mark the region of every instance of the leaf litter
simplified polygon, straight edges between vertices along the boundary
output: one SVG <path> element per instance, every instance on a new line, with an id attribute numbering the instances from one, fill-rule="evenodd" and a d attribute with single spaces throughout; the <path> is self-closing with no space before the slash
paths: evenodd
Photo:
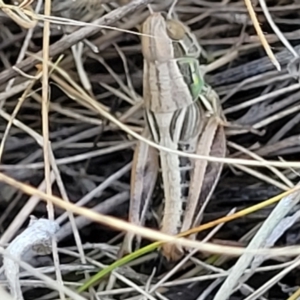
<path id="1" fill-rule="evenodd" d="M 81 1 L 78 7 L 72 6 L 69 1 L 52 0 L 53 17 L 44 16 L 43 11 L 33 12 L 41 6 L 38 1 L 20 4 L 0 2 L 0 120 L 1 158 L 0 172 L 43 191 L 49 191 L 67 201 L 103 214 L 126 220 L 129 200 L 131 162 L 136 140 L 114 122 L 99 113 L 101 109 L 119 121 L 132 132 L 141 135 L 144 123 L 142 108 L 142 60 L 139 29 L 149 12 L 145 5 L 150 2 L 154 11 L 168 10 L 173 1 Z M 220 95 L 224 112 L 231 126 L 226 129 L 228 148 L 227 158 L 279 162 L 281 166 L 226 164 L 216 189 L 204 213 L 203 224 L 225 216 L 233 210 L 240 211 L 290 189 L 298 183 L 299 165 L 288 162 L 298 162 L 300 146 L 298 71 L 299 31 L 297 20 L 300 7 L 298 1 L 284 0 L 253 3 L 257 19 L 281 68 L 278 72 L 264 50 L 254 28 L 244 1 L 224 1 L 178 0 L 175 7 L 179 19 L 189 25 L 207 54 L 203 66 L 219 60 L 220 66 L 204 67 L 206 80 Z M 299 282 L 296 270 L 299 263 L 297 257 L 283 256 L 272 257 L 245 253 L 239 257 L 195 251 L 182 262 L 174 265 L 164 261 L 155 250 L 116 270 L 83 295 L 86 299 L 186 299 L 297 299 Z M 73 290 L 102 268 L 116 261 L 124 233 L 54 206 L 54 217 L 61 227 L 57 235 L 59 264 L 63 285 Z M 198 240 L 237 247 L 260 248 L 298 246 L 299 193 L 295 192 L 278 203 L 224 224 L 213 231 L 199 232 Z M 4 248 L 26 228 L 31 215 L 41 218 L 51 214 L 51 208 L 34 195 L 29 196 L 12 186 L 0 181 L 0 244 Z M 46 279 L 21 269 L 20 282 L 25 299 L 62 299 L 63 291 L 50 286 Z M 43 26 L 45 19 L 51 23 L 49 55 L 48 116 L 49 138 L 43 136 L 42 97 L 42 68 Z M 57 263 L 51 255 L 26 259 L 39 271 L 57 281 Z M 147 214 L 147 227 L 157 229 L 154 206 Z M 44 162 L 43 149 L 46 143 L 50 149 L 50 160 Z M 47 175 L 44 168 L 49 163 L 52 171 Z M 1 276 L 1 284 L 7 288 L 7 282 Z M 274 23 L 279 28 L 281 35 L 274 31 Z M 158 188 L 154 197 L 162 198 Z M 119 30 L 100 27 L 111 25 Z M 260 3 L 266 4 L 269 16 L 264 13 L 266 7 Z M 146 238 L 142 245 L 150 243 Z M 49 271 L 44 266 L 54 267 Z"/>

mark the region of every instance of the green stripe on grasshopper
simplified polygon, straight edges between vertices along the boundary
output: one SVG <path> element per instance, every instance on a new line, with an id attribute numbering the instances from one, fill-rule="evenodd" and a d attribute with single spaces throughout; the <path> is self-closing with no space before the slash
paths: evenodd
<path id="1" fill-rule="evenodd" d="M 191 94 L 194 101 L 196 101 L 201 93 L 202 93 L 204 85 L 204 80 L 200 72 L 200 69 L 198 60 L 194 58 L 190 57 L 184 57 L 182 58 L 177 58 L 176 61 L 178 66 L 189 89 Z"/>

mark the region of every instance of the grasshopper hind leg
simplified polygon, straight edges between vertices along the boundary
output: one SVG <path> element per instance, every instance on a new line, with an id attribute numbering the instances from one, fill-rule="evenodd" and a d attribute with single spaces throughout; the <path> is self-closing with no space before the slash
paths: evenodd
<path id="1" fill-rule="evenodd" d="M 149 207 L 154 189 L 156 184 L 158 169 L 158 157 L 156 149 L 153 148 L 141 141 L 139 141 L 134 152 L 133 162 L 131 174 L 131 185 L 130 200 L 128 221 L 134 225 L 143 226 L 145 222 L 146 215 L 149 210 Z M 133 249 L 132 245 L 135 235 L 131 232 L 127 232 L 120 252 L 120 256 L 131 253 Z M 135 240 L 135 249 L 139 248 L 141 239 L 138 235 Z M 146 128 L 143 133 L 144 138 L 150 138 L 149 130 Z"/>

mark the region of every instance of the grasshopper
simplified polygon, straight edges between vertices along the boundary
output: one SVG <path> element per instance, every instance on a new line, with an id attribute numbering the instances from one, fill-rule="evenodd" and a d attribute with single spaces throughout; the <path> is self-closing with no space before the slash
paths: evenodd
<path id="1" fill-rule="evenodd" d="M 174 150 L 179 150 L 202 155 L 210 155 L 224 157 L 226 150 L 226 140 L 222 123 L 224 119 L 217 94 L 204 83 L 198 60 L 200 49 L 195 38 L 187 27 L 178 20 L 165 17 L 160 13 L 152 13 L 143 24 L 142 31 L 146 35 L 142 37 L 142 50 L 144 61 L 143 96 L 144 100 L 146 125 L 142 135 L 161 145 Z M 131 176 L 131 195 L 129 213 L 129 221 L 137 225 L 143 225 L 160 169 L 161 170 L 164 194 L 163 207 L 163 213 L 160 230 L 164 233 L 174 235 L 198 225 L 201 221 L 204 209 L 218 181 L 222 168 L 222 163 L 209 163 L 203 160 L 190 160 L 165 151 L 159 151 L 139 141 L 134 154 L 133 165 Z M 162 246 L 162 253 L 168 260 L 177 261 L 183 254 L 183 250 L 174 244 L 168 243 Z M 133 234 L 128 233 L 123 244 L 123 251 L 131 252 Z M 189 181 L 187 195 L 185 195 L 186 187 L 186 181 Z"/>

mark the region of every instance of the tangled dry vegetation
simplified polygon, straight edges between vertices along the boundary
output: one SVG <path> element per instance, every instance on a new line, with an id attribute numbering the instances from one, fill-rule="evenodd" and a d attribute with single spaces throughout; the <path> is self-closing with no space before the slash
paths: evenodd
<path id="1" fill-rule="evenodd" d="M 43 33 L 43 16 L 32 29 L 26 29 L 13 21 L 4 8 L 0 15 L 0 208 L 0 243 L 3 248 L 27 226 L 29 216 L 55 218 L 61 227 L 57 234 L 57 248 L 53 248 L 54 258 L 60 258 L 54 264 L 52 255 L 28 261 L 37 268 L 34 276 L 24 270 L 19 274 L 25 299 L 64 299 L 63 293 L 56 290 L 42 277 L 37 277 L 42 273 L 56 280 L 56 288 L 62 283 L 73 291 L 100 269 L 116 261 L 124 234 L 116 223 L 109 227 L 106 219 L 88 214 L 94 212 L 127 220 L 130 191 L 130 174 L 133 152 L 136 141 L 126 130 L 141 134 L 144 125 L 142 99 L 143 60 L 138 32 L 141 24 L 150 13 L 144 4 L 151 1 L 104 1 L 94 6 L 92 16 L 86 11 L 79 17 L 73 13 L 70 0 L 53 0 L 53 11 L 60 17 L 89 22 L 94 18 L 102 25 L 112 25 L 120 30 L 114 30 L 64 21 L 68 25 L 54 24 L 62 21 L 51 19 L 48 75 L 42 78 L 47 64 L 42 64 Z M 271 28 L 257 1 L 252 1 L 261 27 L 269 44 L 281 65 L 281 71 L 276 70 L 263 48 L 250 19 L 244 1 L 223 1 L 179 0 L 176 6 L 178 17 L 190 27 L 207 54 L 202 63 L 210 66 L 205 79 L 219 94 L 224 112 L 231 126 L 226 128 L 227 146 L 227 158 L 262 161 L 293 162 L 299 160 L 300 146 L 300 94 L 297 73 L 298 69 L 300 1 L 296 0 L 282 0 L 266 1 L 271 18 L 296 51 L 296 55 L 288 51 Z M 299 244 L 298 201 L 299 195 L 295 192 L 282 200 L 226 223 L 199 233 L 198 240 L 214 243 L 224 255 L 196 250 L 175 265 L 164 261 L 156 250 L 143 256 L 116 270 L 84 293 L 77 296 L 67 295 L 73 299 L 226 299 L 226 293 L 231 294 L 230 299 L 299 299 L 299 260 L 296 247 L 292 255 L 288 255 L 291 247 Z M 252 206 L 297 186 L 299 163 L 283 167 L 246 165 L 231 163 L 225 165 L 217 187 L 204 214 L 203 224 Z M 248 245 L 251 249 L 280 247 L 287 250 L 276 256 L 243 255 L 244 263 L 227 249 L 243 249 Z M 238 264 L 243 272 L 238 277 L 234 289 L 225 292 L 223 297 L 217 294 L 233 266 Z M 63 199 L 65 207 L 45 203 L 26 186 L 17 186 L 18 181 Z M 154 11 L 167 10 L 172 1 L 152 1 L 152 7 Z M 90 211 L 66 211 L 69 202 L 87 207 Z M 270 215 L 273 219 L 273 227 L 260 235 L 262 225 Z M 150 218 L 147 227 L 156 228 L 155 220 Z M 2 275 L 0 285 L 7 288 L 7 282 Z M 221 58 L 223 62 L 219 67 L 213 63 Z M 37 0 L 33 7 L 39 7 L 43 1 Z M 123 128 L 114 122 L 115 118 L 123 124 Z M 0 0 L 0 9 L 5 6 Z M 8 182 L 10 177 L 17 181 Z M 150 240 L 144 239 L 143 246 Z"/>

